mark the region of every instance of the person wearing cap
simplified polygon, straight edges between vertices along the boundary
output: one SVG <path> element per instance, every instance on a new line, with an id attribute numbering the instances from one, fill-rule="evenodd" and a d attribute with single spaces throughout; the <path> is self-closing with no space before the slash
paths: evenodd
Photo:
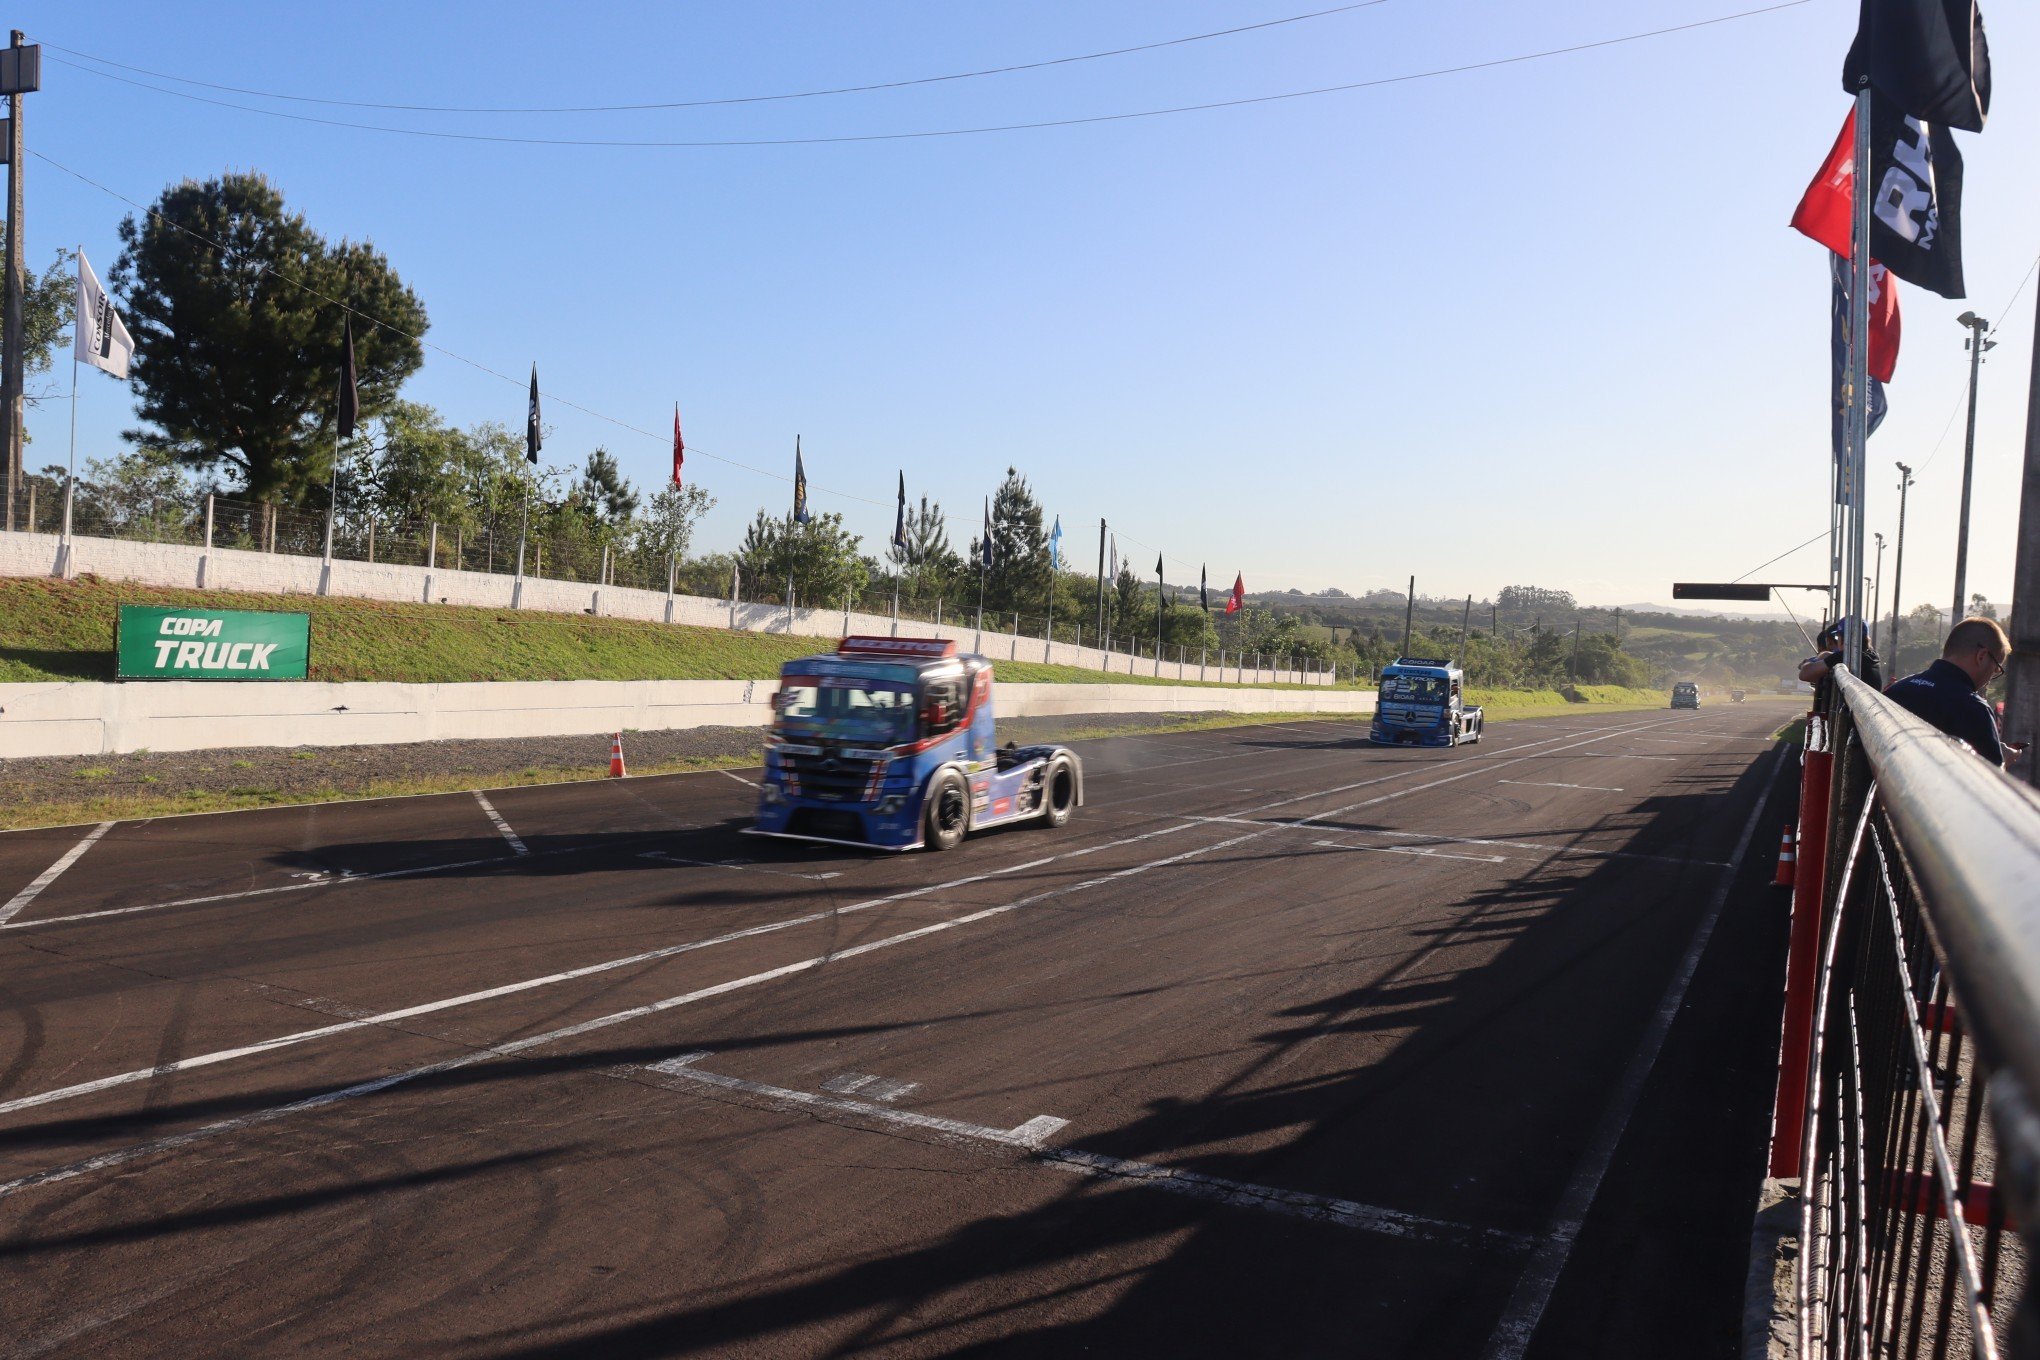
<path id="1" fill-rule="evenodd" d="M 1886 694 L 1890 700 L 1944 732 L 1963 741 L 1991 764 L 2002 767 L 2007 753 L 1999 733 L 1995 712 L 1981 692 L 2003 671 L 2010 651 L 2009 639 L 1997 620 L 1972 616 L 1955 625 L 1947 636 L 1941 657 L 1923 671 L 1894 682 Z"/>
<path id="2" fill-rule="evenodd" d="M 1814 709 L 1824 713 L 1832 711 L 1834 669 L 1842 665 L 1845 658 L 1843 624 L 1830 623 L 1817 637 L 1815 644 L 1823 650 L 1803 662 L 1798 673 L 1799 680 L 1814 685 Z M 1884 689 L 1885 675 L 1883 663 L 1865 638 L 1858 678 L 1878 690 Z M 1850 632 L 1860 632 L 1860 627 L 1852 618 L 1846 625 Z"/>

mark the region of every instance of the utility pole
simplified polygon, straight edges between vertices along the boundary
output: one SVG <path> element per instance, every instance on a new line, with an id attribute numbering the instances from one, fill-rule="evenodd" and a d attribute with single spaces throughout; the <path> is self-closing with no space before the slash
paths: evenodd
<path id="1" fill-rule="evenodd" d="M 1872 593 L 1872 609 L 1868 624 L 1871 646 L 1874 651 L 1878 625 L 1881 615 L 1881 562 L 1885 544 L 1884 536 L 1880 531 L 1873 534 L 1876 544 L 1876 564 L 1874 570 Z"/>
<path id="2" fill-rule="evenodd" d="M 1972 312 L 1966 312 L 1956 319 L 1972 332 L 1964 344 L 1970 355 L 1970 366 L 1962 484 L 1957 535 L 1954 583 L 1954 601 L 1951 624 L 1967 616 L 1966 565 L 1970 512 L 1979 365 L 1983 353 L 1997 343 L 1983 338 L 1989 323 Z"/>
<path id="3" fill-rule="evenodd" d="M 1907 494 L 1914 480 L 1911 467 L 1899 461 L 1896 466 L 1900 472 L 1900 511 L 1895 548 L 1894 593 L 1890 630 L 1887 641 L 1891 649 L 1890 656 L 1891 674 L 1896 677 L 1900 639 L 1900 592 L 1902 583 L 1903 553 L 1905 533 Z"/>
<path id="4" fill-rule="evenodd" d="M 1470 614 L 1472 601 L 1470 593 L 1467 598 L 1463 615 L 1461 638 L 1459 642 L 1458 657 L 1459 664 L 1464 667 L 1470 624 Z"/>
<path id="5" fill-rule="evenodd" d="M 1406 616 L 1405 631 L 1400 656 L 1408 657 L 1413 623 L 1414 595 L 1414 574 L 1410 578 L 1406 608 Z"/>
<path id="6" fill-rule="evenodd" d="M 1491 603 L 1491 636 L 1498 640 L 1499 634 L 1498 601 Z"/>
<path id="7" fill-rule="evenodd" d="M 5 463 L 5 518 L 0 527 L 12 532 L 16 526 L 15 505 L 23 490 L 22 429 L 24 372 L 23 181 L 24 168 L 23 94 L 39 89 L 40 46 L 24 45 L 24 32 L 13 29 L 9 46 L 0 56 L 0 92 L 7 96 L 8 114 L 5 138 L 7 173 L 6 237 L 4 263 L 4 307 L 0 307 L 0 459 Z"/>
<path id="8" fill-rule="evenodd" d="M 2031 785 L 2040 787 L 2040 751 L 2030 746 L 2040 729 L 2040 299 L 2036 299 L 2035 342 L 2030 376 L 2012 605 L 2009 633 L 2012 646 L 2008 664 L 2005 734 L 2010 740 L 2029 744 L 2026 753 L 2014 761 L 2013 774 Z"/>
<path id="9" fill-rule="evenodd" d="M 1580 631 L 1580 620 L 1577 615 L 1573 632 L 1573 645 L 1569 666 L 1571 682 L 1576 689 L 1578 682 L 1577 662 Z"/>

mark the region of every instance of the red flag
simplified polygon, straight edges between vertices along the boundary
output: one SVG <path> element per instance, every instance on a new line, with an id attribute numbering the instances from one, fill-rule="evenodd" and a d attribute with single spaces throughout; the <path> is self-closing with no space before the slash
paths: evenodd
<path id="1" fill-rule="evenodd" d="M 1852 109 L 1819 173 L 1806 190 L 1791 219 L 1791 226 L 1846 260 L 1850 258 L 1854 173 L 1853 156 L 1855 115 Z M 1869 373 L 1883 383 L 1892 380 L 1900 343 L 1901 327 L 1895 281 L 1881 263 L 1871 260 Z"/>
<path id="2" fill-rule="evenodd" d="M 1236 573 L 1236 579 L 1224 612 L 1230 615 L 1244 606 L 1244 597 L 1243 576 Z"/>
<path id="3" fill-rule="evenodd" d="M 673 443 L 672 484 L 677 487 L 681 485 L 684 460 L 684 448 L 679 411 L 676 403 L 673 427 Z"/>

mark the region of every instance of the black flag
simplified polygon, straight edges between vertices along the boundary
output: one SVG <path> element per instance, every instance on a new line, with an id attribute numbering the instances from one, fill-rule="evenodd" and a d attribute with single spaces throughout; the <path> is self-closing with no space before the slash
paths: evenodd
<path id="1" fill-rule="evenodd" d="M 808 506 L 808 492 L 798 433 L 796 443 L 796 463 L 794 477 L 794 497 L 792 515 L 792 523 L 807 523 L 811 518 Z"/>
<path id="2" fill-rule="evenodd" d="M 1200 590 L 1199 595 L 1201 609 L 1206 613 L 1210 613 L 1210 604 L 1208 594 L 1208 565 L 1200 567 Z"/>
<path id="3" fill-rule="evenodd" d="M 344 322 L 345 347 L 343 372 L 340 380 L 337 412 L 338 434 L 342 440 L 353 437 L 359 414 L 356 359 L 350 312 Z"/>
<path id="4" fill-rule="evenodd" d="M 1866 81 L 1905 113 L 1929 123 L 1978 133 L 1983 129 L 1991 98 L 1991 69 L 1983 22 L 1975 0 L 1861 0 L 1859 28 L 1845 60 L 1842 88 L 1853 96 Z"/>
<path id="5" fill-rule="evenodd" d="M 1159 582 L 1163 577 L 1164 569 L 1163 558 L 1158 554 L 1156 570 Z"/>
<path id="6" fill-rule="evenodd" d="M 542 441 L 540 429 L 541 419 L 538 381 L 534 362 L 531 374 L 527 420 L 527 462 L 537 464 Z"/>
<path id="7" fill-rule="evenodd" d="M 1961 206 L 1963 162 L 1951 133 L 1945 127 L 1921 121 L 1873 91 L 1871 142 L 1871 258 L 1884 264 L 1892 275 L 1952 300 L 1965 296 L 1961 243 Z"/>
<path id="8" fill-rule="evenodd" d="M 904 474 L 902 469 L 900 474 L 898 487 L 895 530 L 892 539 L 893 546 L 897 549 L 901 559 L 905 558 L 907 547 L 905 520 L 905 497 Z"/>
<path id="9" fill-rule="evenodd" d="M 980 548 L 981 564 L 982 569 L 989 569 L 994 563 L 994 552 L 991 521 L 989 511 L 989 498 L 985 500 L 983 530 Z"/>

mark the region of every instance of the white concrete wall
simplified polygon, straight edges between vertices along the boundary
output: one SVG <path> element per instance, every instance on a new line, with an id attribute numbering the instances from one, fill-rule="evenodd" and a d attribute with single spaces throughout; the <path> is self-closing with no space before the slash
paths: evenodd
<path id="1" fill-rule="evenodd" d="M 490 682 L 452 684 L 192 682 L 0 684 L 0 758 L 274 746 L 322 747 L 475 738 L 577 735 L 714 726 L 762 726 L 769 722 L 773 680 L 753 681 L 632 681 Z M 1206 711 L 1372 713 L 1374 693 L 1105 684 L 1004 684 L 998 690 L 999 713 L 1006 716 Z"/>
<path id="2" fill-rule="evenodd" d="M 168 587 L 218 589 L 277 594 L 321 594 L 370 599 L 573 613 L 833 639 L 849 633 L 893 635 L 895 623 L 887 616 L 744 603 L 527 577 L 521 584 L 512 575 L 337 560 L 329 565 L 316 558 L 242 550 L 76 537 L 69 572 Z M 1107 672 L 1211 683 L 1254 684 L 1332 684 L 1331 675 L 1220 665 L 1217 655 L 1162 661 L 1003 632 L 901 620 L 899 635 L 944 637 L 991 658 L 1069 665 Z M 59 568 L 59 539 L 53 535 L 0 533 L 0 576 L 49 576 Z"/>

